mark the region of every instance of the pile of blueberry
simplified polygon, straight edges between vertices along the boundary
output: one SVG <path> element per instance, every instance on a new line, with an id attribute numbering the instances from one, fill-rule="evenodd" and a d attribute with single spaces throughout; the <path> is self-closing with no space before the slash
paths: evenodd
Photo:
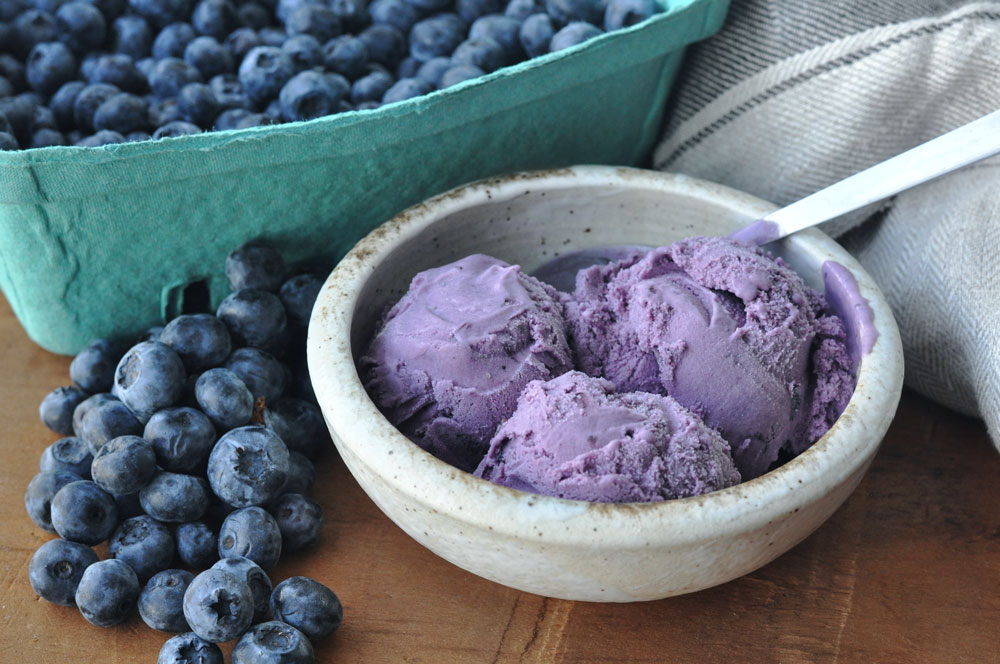
<path id="1" fill-rule="evenodd" d="M 292 577 L 273 589 L 268 574 L 282 553 L 306 548 L 317 540 L 323 523 L 323 508 L 308 496 L 315 478 L 313 461 L 329 444 L 328 434 L 310 387 L 304 361 L 305 329 L 322 279 L 308 272 L 287 278 L 281 255 L 265 245 L 249 242 L 228 255 L 225 272 L 232 290 L 215 313 L 185 314 L 149 332 L 126 352 L 108 340 L 92 341 L 70 364 L 71 385 L 55 389 L 40 403 L 43 424 L 64 437 L 45 449 L 24 497 L 28 514 L 38 526 L 60 536 L 43 544 L 29 562 L 29 579 L 36 594 L 53 603 L 74 606 L 94 625 L 109 626 L 125 621 L 137 607 L 142 620 L 153 629 L 181 634 L 168 640 L 159 657 L 160 664 L 194 661 L 223 662 L 217 643 L 238 639 L 232 662 L 313 662 L 311 641 L 332 633 L 342 621 L 342 606 L 333 591 L 306 577 Z M 101 561 L 92 547 L 107 540 L 108 559 Z"/>
<path id="2" fill-rule="evenodd" d="M 661 9 L 654 0 L 373 0 L 246 0 L 0 0 L 0 150 L 66 145 L 94 146 L 310 119 L 343 111 L 370 109 L 444 88 L 520 61 L 577 44 L 603 32 L 638 23 Z"/>

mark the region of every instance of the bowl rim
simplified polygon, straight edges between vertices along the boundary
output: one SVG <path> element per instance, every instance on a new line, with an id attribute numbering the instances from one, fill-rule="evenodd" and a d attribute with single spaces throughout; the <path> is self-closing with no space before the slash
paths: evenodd
<path id="1" fill-rule="evenodd" d="M 308 362 L 316 396 L 338 448 L 347 452 L 395 490 L 426 509 L 457 518 L 469 526 L 539 543 L 606 548 L 665 546 L 750 531 L 776 521 L 823 497 L 871 460 L 892 420 L 902 390 L 903 368 L 900 337 L 888 303 L 870 275 L 840 245 L 815 228 L 802 231 L 781 241 L 786 248 L 839 262 L 851 272 L 872 309 L 878 337 L 869 353 L 860 359 L 856 390 L 840 418 L 826 434 L 801 454 L 775 470 L 732 487 L 693 497 L 650 503 L 591 503 L 522 492 L 475 477 L 439 460 L 410 441 L 384 417 L 366 393 L 356 370 L 350 340 L 352 317 L 364 285 L 379 264 L 399 244 L 408 242 L 439 218 L 482 203 L 494 204 L 538 188 L 623 187 L 653 190 L 665 196 L 684 196 L 713 202 L 745 216 L 747 223 L 777 209 L 774 205 L 740 191 L 689 176 L 633 168 L 584 165 L 562 169 L 521 173 L 480 180 L 454 189 L 405 210 L 361 239 L 331 272 L 317 298 L 308 330 Z M 532 508 L 534 527 L 527 528 L 523 515 Z M 597 536 L 614 528 L 613 541 Z M 541 527 L 558 521 L 559 527 Z M 383 472 L 390 463 L 394 472 Z"/>

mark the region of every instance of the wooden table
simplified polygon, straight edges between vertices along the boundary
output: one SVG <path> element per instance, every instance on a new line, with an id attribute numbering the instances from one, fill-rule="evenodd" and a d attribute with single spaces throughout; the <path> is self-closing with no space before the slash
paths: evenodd
<path id="1" fill-rule="evenodd" d="M 648 662 L 1000 662 L 1000 457 L 991 446 L 982 423 L 953 414 L 907 392 L 881 451 L 859 489 L 823 527 L 792 551 L 757 572 L 717 588 L 673 599 L 624 605 L 584 603 L 549 599 L 509 589 L 464 572 L 423 549 L 383 516 L 352 479 L 334 452 L 319 462 L 316 497 L 326 510 L 326 526 L 317 549 L 283 558 L 272 575 L 275 582 L 298 573 L 315 577 L 337 591 L 346 609 L 342 629 L 317 646 L 317 662 L 406 663 L 489 662 L 571 663 Z M 68 383 L 69 358 L 49 354 L 30 342 L 0 297 L 0 501 L 0 597 L 0 662 L 154 662 L 166 635 L 148 629 L 137 615 L 123 625 L 102 630 L 86 623 L 74 608 L 51 605 L 34 595 L 27 581 L 27 563 L 37 547 L 52 536 L 34 526 L 23 509 L 23 490 L 37 470 L 38 454 L 57 438 L 37 420 L 37 403 L 54 387 Z"/>

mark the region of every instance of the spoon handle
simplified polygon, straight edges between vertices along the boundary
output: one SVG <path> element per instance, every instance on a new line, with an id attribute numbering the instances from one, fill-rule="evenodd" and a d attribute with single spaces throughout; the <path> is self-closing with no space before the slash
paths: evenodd
<path id="1" fill-rule="evenodd" d="M 763 244 L 860 208 L 1000 152 L 1000 109 L 904 152 L 825 188 L 774 212 L 732 235 L 736 238 Z"/>

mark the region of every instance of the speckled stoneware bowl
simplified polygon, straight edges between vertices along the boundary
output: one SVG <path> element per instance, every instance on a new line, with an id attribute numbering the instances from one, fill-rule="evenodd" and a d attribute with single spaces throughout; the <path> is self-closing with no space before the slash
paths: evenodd
<path id="1" fill-rule="evenodd" d="M 341 457 L 364 490 L 391 519 L 416 540 L 450 562 L 481 576 L 524 591 L 560 598 L 596 601 L 650 600 L 699 590 L 739 577 L 766 564 L 804 539 L 829 517 L 859 483 L 892 420 L 902 388 L 902 355 L 897 328 L 884 297 L 858 263 L 833 241 L 817 230 L 806 230 L 774 247 L 813 287 L 822 288 L 821 264 L 832 259 L 853 273 L 874 314 L 877 341 L 860 362 L 857 390 L 842 416 L 822 439 L 794 460 L 756 479 L 704 496 L 650 504 L 595 504 L 534 495 L 491 484 L 440 461 L 410 442 L 382 416 L 360 382 L 355 363 L 371 337 L 379 315 L 404 293 L 413 274 L 480 251 L 532 270 L 560 253 L 620 244 L 661 245 L 695 234 L 725 234 L 775 208 L 770 204 L 728 188 L 682 176 L 623 168 L 578 167 L 485 180 L 457 189 L 403 212 L 361 240 L 330 275 L 316 303 L 309 331 L 309 367 L 317 397 Z"/>

